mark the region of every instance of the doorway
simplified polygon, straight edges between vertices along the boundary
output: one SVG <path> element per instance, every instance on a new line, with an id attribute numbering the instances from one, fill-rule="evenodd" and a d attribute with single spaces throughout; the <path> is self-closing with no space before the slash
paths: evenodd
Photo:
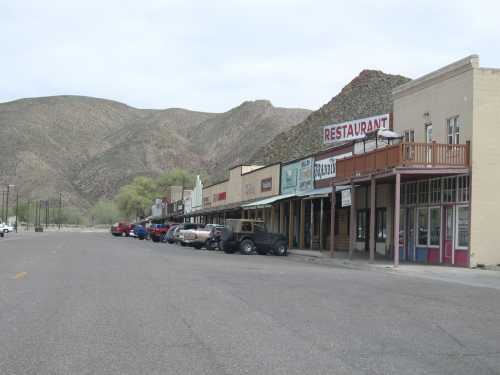
<path id="1" fill-rule="evenodd" d="M 408 207 L 406 210 L 406 214 L 405 221 L 406 225 L 405 230 L 405 260 L 410 261 L 415 261 L 415 213 L 416 211 L 414 207 Z"/>
<path id="2" fill-rule="evenodd" d="M 443 227 L 444 231 L 443 236 L 443 263 L 448 264 L 453 264 L 453 233 L 454 228 L 453 221 L 453 206 L 444 206 L 444 216 L 443 214 L 444 220 Z"/>

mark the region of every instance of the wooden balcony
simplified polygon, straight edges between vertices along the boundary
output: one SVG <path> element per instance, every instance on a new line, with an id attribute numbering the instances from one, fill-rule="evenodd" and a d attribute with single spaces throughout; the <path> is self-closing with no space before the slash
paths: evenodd
<path id="1" fill-rule="evenodd" d="M 422 168 L 467 168 L 470 164 L 470 147 L 469 143 L 465 144 L 454 145 L 431 143 L 402 143 L 384 147 L 362 154 L 355 155 L 351 157 L 337 160 L 336 165 L 336 179 L 339 180 L 364 175 L 397 167 Z"/>

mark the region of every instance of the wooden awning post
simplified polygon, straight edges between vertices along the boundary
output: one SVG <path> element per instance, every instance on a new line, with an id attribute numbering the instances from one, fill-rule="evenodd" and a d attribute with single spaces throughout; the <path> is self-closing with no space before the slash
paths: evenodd
<path id="1" fill-rule="evenodd" d="M 397 267 L 399 264 L 399 240 L 400 218 L 400 187 L 401 175 L 398 173 L 396 173 L 395 180 L 395 203 L 394 208 L 395 206 L 394 217 L 394 240 L 393 238 L 394 246 L 394 267 Z"/>
<path id="2" fill-rule="evenodd" d="M 313 250 L 313 246 L 314 230 L 314 201 L 312 198 L 310 201 L 310 249 Z"/>
<path id="3" fill-rule="evenodd" d="M 332 183 L 331 204 L 331 216 L 330 237 L 330 256 L 334 258 L 335 252 L 335 216 L 336 194 L 335 183 L 332 179 Z"/>
<path id="4" fill-rule="evenodd" d="M 376 213 L 375 209 L 376 203 L 376 184 L 375 179 L 372 175 L 371 181 L 370 192 L 370 222 L 369 231 L 370 229 L 369 236 L 369 252 L 370 262 L 374 262 L 375 258 L 375 217 Z"/>
<path id="5" fill-rule="evenodd" d="M 349 252 L 349 259 L 352 259 L 355 250 L 356 232 L 357 219 L 356 214 L 356 201 L 355 197 L 356 197 L 355 187 L 353 182 L 351 179 L 351 197 L 350 218 L 350 222 L 349 235 L 350 239 Z"/>
<path id="6" fill-rule="evenodd" d="M 319 225 L 320 245 L 320 250 L 324 250 L 324 238 L 323 240 L 324 234 L 324 228 L 323 230 L 324 223 L 323 225 L 324 217 L 324 199 L 322 198 L 320 198 L 320 220 Z"/>

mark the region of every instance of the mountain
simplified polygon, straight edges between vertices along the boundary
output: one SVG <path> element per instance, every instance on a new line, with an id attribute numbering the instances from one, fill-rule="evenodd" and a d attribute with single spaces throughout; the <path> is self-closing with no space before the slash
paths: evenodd
<path id="1" fill-rule="evenodd" d="M 137 109 L 118 102 L 96 98 L 76 96 L 56 96 L 25 99 L 0 104 L 0 185 L 15 184 L 20 188 L 21 197 L 43 198 L 56 197 L 59 191 L 63 192 L 66 201 L 81 208 L 89 207 L 99 198 L 111 198 L 120 187 L 140 175 L 155 176 L 172 168 L 177 167 L 222 177 L 229 163 L 237 163 L 248 159 L 266 140 L 304 120 L 311 111 L 302 109 L 274 108 L 270 102 L 261 100 L 245 103 L 224 113 L 206 113 L 174 108 L 165 110 Z"/>
<path id="2" fill-rule="evenodd" d="M 326 148 L 322 143 L 322 126 L 375 115 L 392 112 L 392 89 L 411 80 L 399 75 L 392 75 L 373 70 L 364 70 L 340 91 L 341 92 L 318 110 L 313 112 L 303 121 L 276 136 L 269 142 L 255 152 L 249 161 L 256 163 L 269 164 L 275 162 L 293 160 L 322 150 Z"/>

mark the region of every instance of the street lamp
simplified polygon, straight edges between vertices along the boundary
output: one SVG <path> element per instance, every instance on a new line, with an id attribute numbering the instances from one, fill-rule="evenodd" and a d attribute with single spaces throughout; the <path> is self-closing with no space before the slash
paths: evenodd
<path id="1" fill-rule="evenodd" d="M 8 217 L 9 201 L 9 192 L 11 187 L 15 187 L 15 185 L 13 184 L 8 184 L 7 187 L 6 203 L 5 216 L 5 220 L 6 224 L 8 221 Z"/>

